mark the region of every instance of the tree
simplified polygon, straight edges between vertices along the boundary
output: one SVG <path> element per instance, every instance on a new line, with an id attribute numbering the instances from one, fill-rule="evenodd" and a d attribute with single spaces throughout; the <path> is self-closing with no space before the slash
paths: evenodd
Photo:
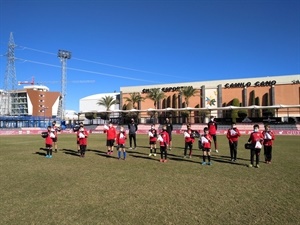
<path id="1" fill-rule="evenodd" d="M 130 92 L 129 97 L 125 97 L 125 101 L 129 107 L 129 105 L 133 106 L 130 108 L 133 109 L 131 108 L 136 109 L 138 108 L 138 105 L 136 105 L 142 101 L 144 101 L 145 98 L 141 96 L 142 95 L 138 92 L 133 92 L 135 93 L 131 93 Z M 136 115 L 137 113 L 136 117 L 139 118 L 139 114 L 137 111 Z"/>
<path id="2" fill-rule="evenodd" d="M 97 115 L 96 113 L 90 112 L 89 113 L 85 113 L 85 118 L 89 120 L 90 120 L 90 124 L 93 124 L 93 120 L 96 119 Z M 78 120 L 79 122 L 79 119 Z"/>
<path id="3" fill-rule="evenodd" d="M 130 92 L 129 97 L 125 97 L 125 102 L 131 103 L 133 108 L 136 109 L 137 109 L 136 103 L 137 104 L 142 101 L 144 101 L 145 98 L 140 95 L 140 93 L 136 92 L 133 93 L 131 93 Z"/>
<path id="4" fill-rule="evenodd" d="M 155 109 L 157 109 L 158 103 L 158 102 L 166 97 L 164 92 L 161 91 L 160 88 L 153 88 L 149 90 L 149 92 L 146 97 L 153 101 Z M 154 116 L 155 117 L 156 115 L 156 111 Z"/>
<path id="5" fill-rule="evenodd" d="M 186 107 L 189 107 L 189 99 L 194 96 L 198 93 L 198 90 L 194 88 L 191 86 L 187 86 L 182 88 L 181 88 L 179 92 L 180 92 L 180 95 L 184 97 L 186 105 Z M 187 111 L 188 117 L 187 115 L 187 119 L 188 121 L 186 122 L 190 123 L 190 117 L 191 111 Z M 183 114 L 182 115 L 183 117 Z"/>
<path id="6" fill-rule="evenodd" d="M 238 117 L 244 119 L 247 117 L 247 110 L 239 110 L 238 113 Z"/>
<path id="7" fill-rule="evenodd" d="M 106 97 L 102 97 L 97 103 L 97 105 L 102 106 L 104 106 L 105 107 L 107 112 L 106 113 L 108 121 L 110 118 L 110 111 L 109 113 L 111 106 L 112 106 L 116 104 L 118 104 L 118 100 L 116 98 L 115 100 L 113 96 L 104 96 Z"/>
<path id="8" fill-rule="evenodd" d="M 185 99 L 186 107 L 189 107 L 189 99 L 194 96 L 198 93 L 198 92 L 199 91 L 191 86 L 188 86 L 181 88 L 179 92 L 180 92 L 180 96 L 181 94 L 184 98 Z"/>

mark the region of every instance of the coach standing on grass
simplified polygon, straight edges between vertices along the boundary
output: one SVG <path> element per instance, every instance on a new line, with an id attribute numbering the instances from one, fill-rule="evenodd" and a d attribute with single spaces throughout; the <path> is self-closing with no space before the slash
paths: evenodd
<path id="1" fill-rule="evenodd" d="M 133 118 L 131 119 L 131 123 L 128 124 L 129 136 L 130 145 L 130 149 L 132 149 L 132 139 L 134 143 L 134 148 L 135 150 L 137 146 L 136 143 L 136 133 L 138 129 L 138 127 Z"/>

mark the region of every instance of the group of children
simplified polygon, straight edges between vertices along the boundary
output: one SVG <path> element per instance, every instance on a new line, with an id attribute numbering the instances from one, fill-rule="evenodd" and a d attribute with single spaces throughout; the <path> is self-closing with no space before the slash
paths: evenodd
<path id="1" fill-rule="evenodd" d="M 46 156 L 44 157 L 48 158 L 52 158 L 52 151 L 53 145 L 56 153 L 57 151 L 57 137 L 58 139 L 57 133 L 59 130 L 57 126 L 55 121 L 53 121 L 52 126 L 48 126 L 47 129 L 47 131 L 42 133 L 42 137 L 45 138 Z"/>
<path id="2" fill-rule="evenodd" d="M 253 131 L 250 135 L 248 142 L 251 146 L 250 153 L 250 162 L 249 167 L 254 167 L 254 156 L 256 156 L 256 167 L 259 168 L 259 158 L 262 147 L 264 147 L 265 162 L 270 165 L 272 158 L 272 149 L 273 141 L 275 138 L 274 134 L 270 129 L 270 125 L 265 125 L 265 130 L 262 132 L 259 131 L 259 125 L 253 125 Z M 191 127 L 188 123 L 187 128 L 183 133 L 185 142 L 184 153 L 184 158 L 187 158 L 187 150 L 189 150 L 189 158 L 193 157 L 192 156 L 193 143 L 195 142 L 195 138 L 199 136 L 199 149 L 201 149 L 203 153 L 201 165 L 212 165 L 211 160 L 211 151 L 212 143 L 214 140 L 216 153 L 217 151 L 216 144 L 216 133 L 211 133 L 210 126 L 204 128 L 202 136 L 195 134 L 199 133 L 191 129 Z M 167 162 L 168 158 L 168 148 L 170 151 L 170 143 L 171 139 L 167 129 L 167 125 L 163 125 L 162 129 L 159 133 L 153 124 L 148 132 L 150 149 L 149 156 L 156 156 L 157 153 L 156 144 L 159 143 L 160 153 L 160 162 Z M 127 137 L 124 127 L 121 126 L 118 132 L 111 122 L 110 124 L 104 126 L 104 133 L 106 133 L 107 139 L 106 137 L 107 154 L 112 156 L 115 143 L 116 142 L 118 153 L 118 159 L 126 159 L 126 150 L 125 146 Z M 45 138 L 45 143 L 47 152 L 46 154 L 46 158 L 52 158 L 52 147 L 54 146 L 57 153 L 57 135 L 58 129 L 54 120 L 52 126 L 47 127 L 47 132 L 43 132 L 42 136 Z M 230 156 L 232 162 L 237 161 L 237 153 L 238 139 L 241 135 L 239 129 L 236 127 L 236 123 L 232 123 L 231 127 L 227 132 L 226 136 L 229 142 Z M 78 150 L 80 157 L 85 157 L 85 155 L 87 144 L 87 139 L 89 134 L 81 122 L 78 128 L 74 129 L 76 133 Z M 216 124 L 213 124 L 213 130 L 216 130 Z"/>
<path id="3" fill-rule="evenodd" d="M 271 164 L 272 156 L 272 151 L 273 141 L 275 140 L 275 136 L 273 132 L 270 130 L 270 126 L 269 125 L 265 125 L 265 130 L 261 132 L 259 130 L 259 126 L 260 125 L 256 124 L 253 127 L 253 132 L 251 133 L 247 144 L 250 144 L 250 162 L 249 167 L 253 167 L 254 165 L 254 155 L 256 158 L 256 163 L 255 167 L 259 169 L 260 153 L 262 148 L 264 148 L 265 163 L 270 164 Z M 237 159 L 237 153 L 238 139 L 241 135 L 240 132 L 236 126 L 236 123 L 232 123 L 231 127 L 227 132 L 227 138 L 229 141 L 230 153 L 231 161 L 235 162 Z"/>
<path id="4" fill-rule="evenodd" d="M 118 159 L 121 159 L 121 152 L 123 152 L 123 158 L 125 161 L 126 157 L 126 150 L 125 145 L 127 137 L 124 127 L 121 126 L 118 134 L 116 130 L 112 123 L 109 123 L 108 126 L 104 125 L 104 133 L 106 133 L 107 137 L 106 145 L 107 147 L 107 154 L 109 155 L 113 154 L 113 150 L 115 142 L 116 141 L 118 152 Z M 167 131 L 167 127 L 163 126 L 162 130 L 159 134 L 153 125 L 151 125 L 151 128 L 148 133 L 149 137 L 149 139 L 150 151 L 149 156 L 156 156 L 156 143 L 159 142 L 161 159 L 160 158 L 160 162 L 167 162 L 167 149 L 169 145 L 170 141 L 170 139 L 169 135 Z"/>

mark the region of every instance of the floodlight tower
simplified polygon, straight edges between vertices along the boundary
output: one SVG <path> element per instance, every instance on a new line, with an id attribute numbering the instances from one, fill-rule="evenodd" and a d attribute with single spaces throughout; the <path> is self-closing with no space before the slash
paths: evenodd
<path id="1" fill-rule="evenodd" d="M 59 50 L 58 52 L 58 56 L 60 59 L 62 67 L 61 74 L 61 96 L 62 94 L 60 101 L 58 116 L 60 116 L 61 119 L 64 119 L 65 110 L 66 98 L 66 89 L 67 75 L 66 70 L 67 60 L 71 58 L 71 52 L 69 51 L 63 50 Z"/>
<path id="2" fill-rule="evenodd" d="M 7 58 L 7 62 L 5 74 L 4 79 L 4 86 L 3 88 L 4 90 L 2 94 L 2 108 L 0 114 L 10 115 L 15 114 L 15 109 L 14 104 L 18 100 L 16 99 L 17 95 L 16 91 L 17 83 L 15 65 L 15 45 L 13 35 L 11 31 L 8 46 L 8 50 L 6 54 Z"/>

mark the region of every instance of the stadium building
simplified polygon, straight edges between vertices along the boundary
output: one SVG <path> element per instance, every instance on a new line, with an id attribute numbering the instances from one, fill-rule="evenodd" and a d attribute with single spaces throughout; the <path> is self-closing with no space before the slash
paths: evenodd
<path id="1" fill-rule="evenodd" d="M 141 111 L 140 117 L 142 122 L 145 122 L 145 118 L 149 117 L 149 108 L 154 108 L 154 102 L 146 97 L 152 88 L 158 88 L 165 94 L 165 98 L 157 103 L 156 109 L 160 109 L 164 117 L 171 117 L 174 123 L 182 123 L 182 117 L 183 113 L 180 109 L 185 109 L 190 112 L 191 122 L 196 123 L 206 122 L 203 120 L 208 117 L 207 114 L 222 118 L 230 117 L 231 109 L 226 110 L 226 107 L 233 106 L 233 101 L 238 102 L 238 106 L 242 107 L 246 112 L 248 117 L 262 117 L 266 115 L 273 117 L 280 117 L 284 119 L 291 117 L 299 117 L 300 113 L 300 74 L 295 75 L 272 76 L 262 77 L 225 80 L 202 81 L 198 82 L 174 83 L 151 85 L 120 87 L 120 104 L 123 108 L 127 106 L 126 98 L 130 97 L 130 93 L 139 93 L 146 99 L 138 103 L 137 110 Z M 186 99 L 180 93 L 180 88 L 190 86 L 197 90 L 197 94 L 189 99 L 188 109 Z M 252 105 L 264 107 L 268 106 L 270 109 L 250 109 Z"/>
<path id="2" fill-rule="evenodd" d="M 93 112 L 97 113 L 106 111 L 105 107 L 97 104 L 100 99 L 106 96 L 112 96 L 120 102 L 111 107 L 112 114 L 111 118 L 120 118 L 124 123 L 124 116 L 134 117 L 138 115 L 139 123 L 148 123 L 153 122 L 153 111 L 158 111 L 158 119 L 160 123 L 167 117 L 172 118 L 172 122 L 180 124 L 187 121 L 186 117 L 187 113 L 191 123 L 206 123 L 209 116 L 214 116 L 221 120 L 225 120 L 231 118 L 233 106 L 237 106 L 239 111 L 242 110 L 247 118 L 277 118 L 277 122 L 288 122 L 289 117 L 299 121 L 300 111 L 300 74 L 295 75 L 272 76 L 262 77 L 225 80 L 201 81 L 197 82 L 175 83 L 151 85 L 120 87 L 120 93 L 105 93 L 93 95 L 80 99 L 80 113 Z M 165 97 L 154 106 L 154 102 L 147 97 L 152 88 L 158 88 L 164 93 Z M 196 89 L 196 94 L 190 98 L 188 106 L 186 99 L 180 94 L 180 88 L 190 86 Z M 132 93 L 138 93 L 145 99 L 132 106 L 132 103 L 127 101 Z M 237 118 L 237 122 L 242 122 L 240 120 L 245 118 Z M 95 120 L 94 123 L 104 123 Z"/>

